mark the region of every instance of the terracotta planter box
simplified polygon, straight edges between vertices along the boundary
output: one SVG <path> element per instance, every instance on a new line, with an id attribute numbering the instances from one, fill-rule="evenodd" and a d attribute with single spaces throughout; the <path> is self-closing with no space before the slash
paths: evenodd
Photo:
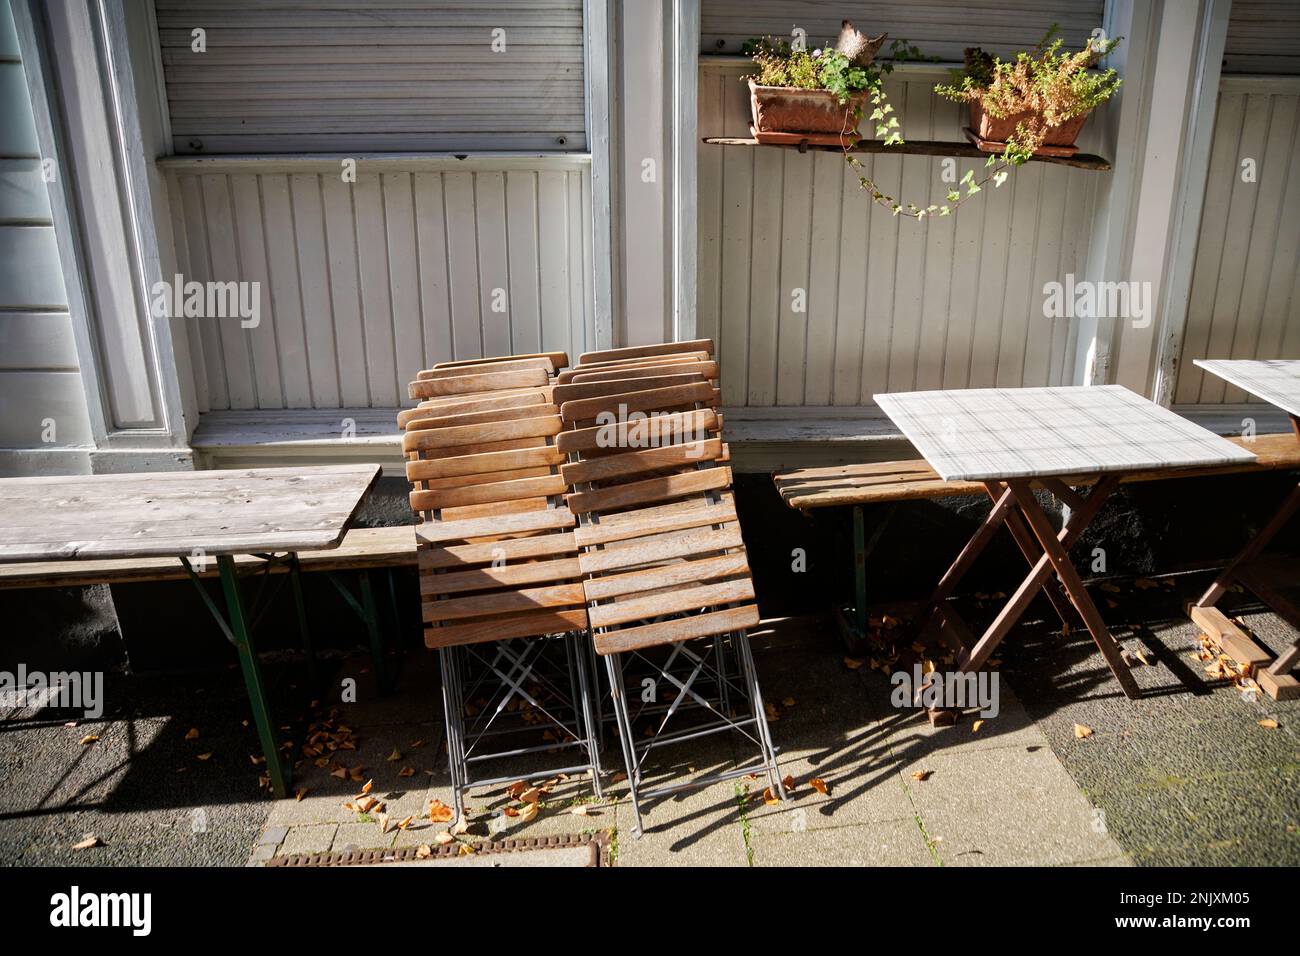
<path id="1" fill-rule="evenodd" d="M 758 142 L 786 143 L 802 141 L 831 145 L 841 145 L 841 138 L 856 140 L 858 136 L 853 111 L 863 106 L 867 99 L 866 91 L 853 95 L 847 103 L 841 103 L 835 94 L 826 90 L 810 90 L 782 87 L 759 86 L 751 78 L 749 82 L 753 120 L 752 131 Z"/>
<path id="2" fill-rule="evenodd" d="M 1018 124 L 1032 118 L 1034 114 L 1028 111 L 1011 115 L 1004 118 L 995 118 L 985 111 L 980 100 L 969 102 L 969 136 L 980 149 L 990 152 L 1002 152 L 1009 136 L 1013 135 Z M 1045 139 L 1038 152 L 1050 156 L 1069 156 L 1077 152 L 1076 140 L 1090 113 L 1085 112 L 1070 119 L 1058 126 L 1048 128 Z"/>

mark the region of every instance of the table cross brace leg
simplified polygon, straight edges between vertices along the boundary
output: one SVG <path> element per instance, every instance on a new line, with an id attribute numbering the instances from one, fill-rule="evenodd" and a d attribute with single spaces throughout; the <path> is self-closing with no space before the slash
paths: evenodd
<path id="1" fill-rule="evenodd" d="M 1300 681 L 1289 672 L 1300 662 L 1300 638 L 1267 666 L 1269 655 L 1255 640 L 1216 606 L 1237 580 L 1244 567 L 1259 558 L 1266 547 L 1300 509 L 1300 484 L 1296 485 L 1271 519 L 1228 564 L 1199 599 L 1188 608 L 1189 616 L 1231 657 L 1240 663 L 1254 665 L 1256 682 L 1272 697 L 1285 700 L 1300 697 Z"/>
<path id="2" fill-rule="evenodd" d="M 960 581 L 992 539 L 998 527 L 1014 518 L 1025 520 L 1024 532 L 1033 534 L 1042 550 L 1031 549 L 1028 538 L 1021 545 L 1026 557 L 1036 553 L 1031 570 L 981 636 L 958 656 L 958 668 L 963 674 L 981 669 L 1036 595 L 1056 575 L 1064 587 L 1065 595 L 1079 613 L 1127 696 L 1136 698 L 1139 689 L 1067 554 L 1119 483 L 1119 475 L 1108 475 L 1100 479 L 1086 497 L 1082 497 L 1059 532 L 1055 531 L 1033 494 L 1030 479 L 1011 481 L 1001 487 L 990 482 L 989 490 L 994 500 L 993 508 L 945 574 L 932 597 L 927 623 L 956 614 L 945 605 Z"/>

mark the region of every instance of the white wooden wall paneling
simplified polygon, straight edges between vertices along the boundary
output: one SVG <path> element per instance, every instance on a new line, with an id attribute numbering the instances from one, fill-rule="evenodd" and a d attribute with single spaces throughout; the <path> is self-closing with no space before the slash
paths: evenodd
<path id="1" fill-rule="evenodd" d="M 593 343 L 589 164 L 567 156 L 561 160 L 515 159 L 449 165 L 426 159 L 384 159 L 373 172 L 361 171 L 355 184 L 341 181 L 337 165 L 318 159 L 231 160 L 167 162 L 178 258 L 187 279 L 261 282 L 261 323 L 254 329 L 241 329 L 238 319 L 188 319 L 202 409 L 390 407 L 406 403 L 406 384 L 421 367 L 448 358 L 556 348 L 576 354 Z M 492 310 L 497 289 L 506 312 Z"/>
<path id="2" fill-rule="evenodd" d="M 1288 212 L 1300 207 L 1300 159 L 1297 155 L 1297 132 L 1300 127 L 1300 79 L 1288 79 L 1280 88 L 1277 81 L 1225 76 L 1219 99 L 1204 209 L 1199 230 L 1189 307 L 1175 393 L 1178 404 L 1240 403 L 1251 400 L 1240 390 L 1200 371 L 1191 364 L 1195 358 L 1300 358 L 1300 223 Z M 1255 160 L 1256 182 L 1242 181 L 1242 160 Z"/>
<path id="3" fill-rule="evenodd" d="M 1042 316 L 1044 284 L 1083 271 L 1078 225 L 1091 211 L 1098 173 L 1037 164 L 1021 167 L 1000 190 L 990 186 L 952 216 L 918 224 L 870 203 L 840 155 L 768 148 L 703 146 L 699 147 L 699 329 L 719 339 L 725 405 L 768 406 L 870 405 L 873 393 L 921 388 L 1048 384 L 1065 381 L 1076 323 Z M 934 96 L 931 87 L 943 70 L 897 71 L 885 84 L 910 139 L 959 140 L 964 109 Z M 700 135 L 747 136 L 749 113 L 744 62 L 713 60 L 701 67 Z M 943 158 L 881 154 L 862 158 L 869 174 L 885 192 L 918 202 L 943 202 L 949 185 L 942 181 Z M 806 290 L 807 313 L 793 311 L 794 289 Z M 982 161 L 958 161 L 956 176 L 971 168 L 983 175 Z M 1095 148 L 1085 129 L 1083 148 Z"/>

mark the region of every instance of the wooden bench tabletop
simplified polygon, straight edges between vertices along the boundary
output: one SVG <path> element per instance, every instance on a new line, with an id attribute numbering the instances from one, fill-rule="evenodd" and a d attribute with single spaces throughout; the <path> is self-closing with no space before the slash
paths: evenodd
<path id="1" fill-rule="evenodd" d="M 922 459 L 788 470 L 773 475 L 777 490 L 788 506 L 802 510 L 826 507 L 985 494 L 983 484 L 972 481 L 945 481 Z M 1236 437 L 1227 439 L 1256 454 L 1256 461 L 1217 466 L 1175 470 L 1163 469 L 1126 474 L 1124 482 L 1300 468 L 1300 441 L 1290 433 L 1258 435 L 1251 441 Z M 1076 486 L 1090 483 L 1094 478 L 1063 478 L 1067 484 Z"/>
<path id="2" fill-rule="evenodd" d="M 0 563 L 0 589 L 83 586 L 104 583 L 114 584 L 165 581 L 186 579 L 187 575 L 179 560 L 173 557 L 142 557 L 130 559 L 93 559 L 46 562 Z M 413 525 L 376 528 L 354 528 L 348 531 L 339 547 L 334 549 L 300 553 L 299 560 L 304 571 L 333 571 L 417 565 L 416 541 Z M 255 569 L 263 562 L 252 555 L 235 555 L 234 562 L 239 571 Z M 214 578 L 217 574 L 216 563 L 209 560 L 200 576 Z M 272 573 L 282 573 L 288 570 L 282 563 L 271 567 Z"/>
<path id="3" fill-rule="evenodd" d="M 200 551 L 209 556 L 277 551 L 306 551 L 336 547 L 381 472 L 376 464 L 39 477 L 0 479 L 0 562 L 104 558 L 176 557 Z"/>

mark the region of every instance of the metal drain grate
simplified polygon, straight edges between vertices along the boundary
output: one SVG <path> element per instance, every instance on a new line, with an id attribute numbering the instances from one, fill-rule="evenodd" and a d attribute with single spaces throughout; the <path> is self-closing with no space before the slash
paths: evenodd
<path id="1" fill-rule="evenodd" d="M 297 854 L 273 858 L 266 863 L 266 867 L 328 867 L 377 865 L 397 863 L 421 863 L 457 857 L 462 844 L 453 843 L 441 846 L 431 846 L 432 854 L 422 858 L 417 856 L 419 848 L 415 846 L 398 848 L 353 850 L 310 854 Z M 595 834 L 571 834 L 526 838 L 514 838 L 475 844 L 475 855 L 480 856 L 586 847 L 590 853 L 589 867 L 607 867 L 611 865 L 609 851 L 610 831 L 602 831 Z"/>

